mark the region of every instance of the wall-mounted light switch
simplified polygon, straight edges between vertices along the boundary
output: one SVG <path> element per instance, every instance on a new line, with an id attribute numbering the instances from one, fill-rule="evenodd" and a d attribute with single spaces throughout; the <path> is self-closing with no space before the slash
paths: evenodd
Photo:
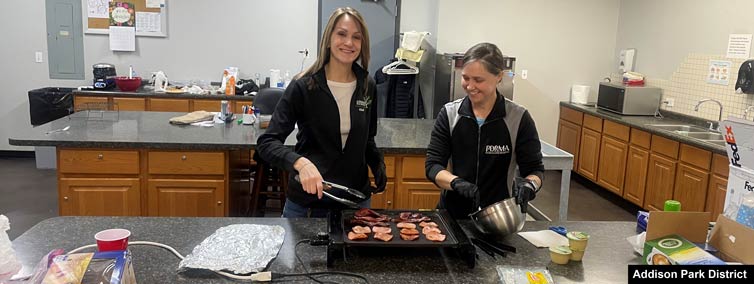
<path id="1" fill-rule="evenodd" d="M 38 63 L 42 63 L 43 61 L 43 53 L 41 51 L 37 51 L 36 53 L 35 51 L 35 62 Z"/>

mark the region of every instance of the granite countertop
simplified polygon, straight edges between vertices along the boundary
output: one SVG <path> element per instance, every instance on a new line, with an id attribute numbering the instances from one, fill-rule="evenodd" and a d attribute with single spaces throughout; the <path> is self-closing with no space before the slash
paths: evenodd
<path id="1" fill-rule="evenodd" d="M 233 96 L 219 95 L 203 95 L 184 93 L 180 94 L 176 94 L 160 92 L 154 92 L 153 87 L 145 85 L 133 92 L 125 92 L 117 90 L 117 88 L 112 90 L 73 90 L 73 95 L 99 96 L 108 97 L 106 96 L 128 97 L 132 97 L 139 98 L 137 97 L 150 98 L 178 98 L 199 99 L 222 100 L 253 100 L 254 96 L 247 96 L 237 95 Z"/>
<path id="2" fill-rule="evenodd" d="M 725 146 L 711 143 L 698 139 L 692 138 L 675 133 L 662 130 L 656 127 L 651 126 L 650 124 L 677 124 L 696 125 L 705 128 L 703 120 L 694 118 L 671 112 L 662 112 L 665 118 L 656 118 L 652 116 L 626 116 L 603 110 L 596 107 L 566 102 L 560 102 L 560 105 L 611 121 L 622 124 L 676 141 L 710 151 L 717 154 L 726 155 L 726 151 Z"/>
<path id="3" fill-rule="evenodd" d="M 389 250 L 378 256 L 349 252 L 347 263 L 339 259 L 332 268 L 326 268 L 326 248 L 301 245 L 296 249 L 296 242 L 326 230 L 326 219 L 240 218 L 173 218 L 151 217 L 55 217 L 41 222 L 11 242 L 18 258 L 25 265 L 20 275 L 28 274 L 31 266 L 36 264 L 43 255 L 56 248 L 69 250 L 95 242 L 92 235 L 101 230 L 111 228 L 125 228 L 132 232 L 131 241 L 153 241 L 170 245 L 183 254 L 187 254 L 204 239 L 221 227 L 233 224 L 248 223 L 283 226 L 286 230 L 285 241 L 279 253 L 267 270 L 279 273 L 301 273 L 304 269 L 296 262 L 295 253 L 299 255 L 310 271 L 343 271 L 360 274 L 368 278 L 371 283 L 499 283 L 496 265 L 548 267 L 556 283 L 623 283 L 627 282 L 628 264 L 638 264 L 641 259 L 635 254 L 625 238 L 635 234 L 635 222 L 589 222 L 585 221 L 554 223 L 539 221 L 527 222 L 523 231 L 543 230 L 552 225 L 563 225 L 569 230 L 579 230 L 587 232 L 591 235 L 583 261 L 560 265 L 550 262 L 548 249 L 535 247 L 517 235 L 508 236 L 502 242 L 517 248 L 518 252 L 503 258 L 497 256 L 493 258 L 479 250 L 476 268 L 469 269 L 463 260 L 446 251 L 432 249 L 406 256 L 399 250 Z M 179 259 L 163 249 L 144 246 L 130 246 L 138 283 L 225 283 L 234 282 L 210 272 L 195 270 L 177 273 Z M 361 283 L 356 278 L 328 277 L 327 280 L 343 283 Z M 472 231 L 470 221 L 460 221 L 461 226 L 468 232 Z M 289 278 L 300 281 L 306 278 Z"/>
<path id="4" fill-rule="evenodd" d="M 235 122 L 227 124 L 217 124 L 212 127 L 205 127 L 186 125 L 173 125 L 168 122 L 170 118 L 186 114 L 178 112 L 158 112 L 109 111 L 105 112 L 79 112 L 67 117 L 61 118 L 43 126 L 33 128 L 21 134 L 12 134 L 9 143 L 18 146 L 47 146 L 93 148 L 141 148 L 214 150 L 253 149 L 256 145 L 257 137 L 266 131 L 256 125 L 240 125 Z M 434 120 L 381 118 L 378 122 L 376 142 L 378 146 L 385 154 L 425 154 Z M 287 146 L 295 146 L 297 129 L 284 141 Z M 51 130 L 64 128 L 70 126 L 69 130 L 47 134 Z"/>

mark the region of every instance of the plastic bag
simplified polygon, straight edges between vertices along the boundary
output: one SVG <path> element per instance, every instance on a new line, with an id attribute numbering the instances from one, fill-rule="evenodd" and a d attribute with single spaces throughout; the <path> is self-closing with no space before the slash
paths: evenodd
<path id="1" fill-rule="evenodd" d="M 10 229 L 10 224 L 8 218 L 4 215 L 0 215 L 0 282 L 2 282 L 9 279 L 19 271 L 22 267 L 21 263 L 17 259 L 6 231 Z"/>

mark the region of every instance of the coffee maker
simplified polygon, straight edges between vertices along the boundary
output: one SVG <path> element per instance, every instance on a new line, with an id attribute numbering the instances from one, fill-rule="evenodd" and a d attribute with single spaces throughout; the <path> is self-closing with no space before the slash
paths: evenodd
<path id="1" fill-rule="evenodd" d="M 112 89 L 115 85 L 116 70 L 114 64 L 104 63 L 93 64 L 93 85 L 95 89 L 103 90 Z"/>

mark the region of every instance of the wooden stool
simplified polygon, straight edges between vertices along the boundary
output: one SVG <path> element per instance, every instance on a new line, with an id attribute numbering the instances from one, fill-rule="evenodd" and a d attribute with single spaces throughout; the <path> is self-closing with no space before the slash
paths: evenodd
<path id="1" fill-rule="evenodd" d="M 266 204 L 268 199 L 278 199 L 280 203 L 280 209 L 274 212 L 281 212 L 284 207 L 286 198 L 285 191 L 287 187 L 288 175 L 287 171 L 275 168 L 268 164 L 263 162 L 257 162 L 256 169 L 254 176 L 254 181 L 251 192 L 251 198 L 250 215 L 254 217 L 264 217 L 265 213 L 268 212 Z"/>

